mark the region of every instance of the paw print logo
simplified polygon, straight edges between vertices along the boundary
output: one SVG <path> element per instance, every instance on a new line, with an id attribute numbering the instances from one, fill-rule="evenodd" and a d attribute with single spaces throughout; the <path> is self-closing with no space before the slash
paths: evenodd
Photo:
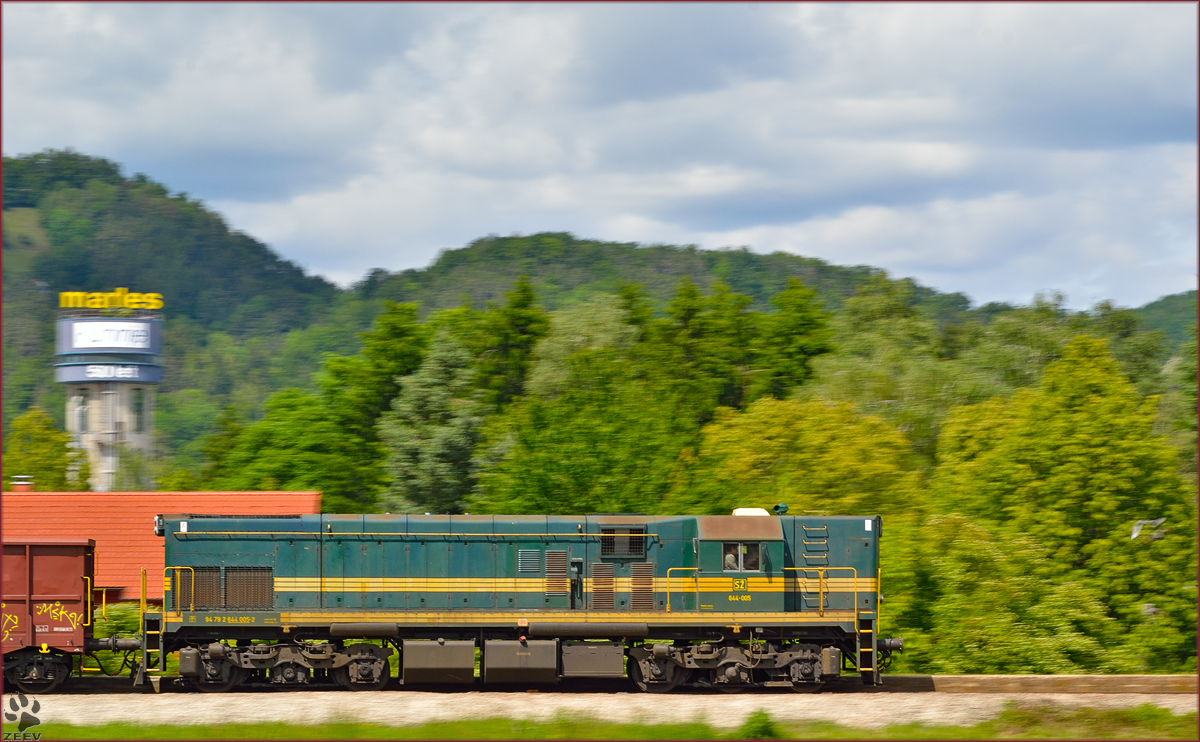
<path id="1" fill-rule="evenodd" d="M 40 721 L 36 715 L 40 710 L 40 704 L 36 699 L 32 699 L 32 704 L 30 708 L 30 699 L 23 694 L 14 694 L 9 697 L 8 703 L 5 705 L 3 717 L 6 722 L 18 722 L 18 731 L 23 733 L 29 728 L 39 725 Z"/>

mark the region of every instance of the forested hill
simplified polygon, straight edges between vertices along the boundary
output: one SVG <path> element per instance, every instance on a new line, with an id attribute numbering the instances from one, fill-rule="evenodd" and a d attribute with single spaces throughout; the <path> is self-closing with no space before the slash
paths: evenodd
<path id="1" fill-rule="evenodd" d="M 171 194 L 166 187 L 141 175 L 126 179 L 115 163 L 70 152 L 48 152 L 19 158 L 4 158 L 4 184 L 6 273 L 40 281 L 52 293 L 69 290 L 110 291 L 119 286 L 168 296 L 167 316 L 192 318 L 205 327 L 245 334 L 280 331 L 309 324 L 317 312 L 326 308 L 338 289 L 320 277 L 310 276 L 250 236 L 230 230 L 222 218 L 185 194 Z M 26 248 L 29 254 L 8 260 L 12 248 Z M 36 215 L 22 215 L 22 208 L 36 209 Z"/>
<path id="2" fill-rule="evenodd" d="M 1135 310 L 1137 314 L 1148 328 L 1162 331 L 1169 346 L 1175 346 L 1186 342 L 1197 321 L 1197 291 L 1193 290 L 1160 298 Z"/>
<path id="3" fill-rule="evenodd" d="M 443 251 L 431 267 L 392 273 L 377 268 L 355 287 L 365 296 L 420 302 L 424 311 L 459 306 L 465 294 L 477 303 L 500 300 L 519 275 L 529 275 L 543 306 L 554 311 L 600 293 L 614 293 L 627 283 L 639 283 L 656 309 L 662 311 L 684 276 L 706 290 L 721 282 L 737 293 L 751 297 L 753 309 L 768 309 L 770 297 L 782 290 L 791 278 L 797 278 L 816 291 L 826 309 L 835 310 L 869 280 L 874 269 L 869 266 L 839 267 L 818 259 L 782 253 L 760 255 L 745 249 L 701 250 L 691 246 L 651 245 L 605 242 L 578 238 L 568 233 L 544 233 L 526 236 L 480 238 L 464 248 Z M 909 302 L 934 316 L 961 321 L 959 313 L 969 309 L 970 300 L 962 294 L 943 294 L 909 280 Z M 991 306 L 987 312 L 1003 311 L 1004 306 Z"/>
<path id="4" fill-rule="evenodd" d="M 290 386 L 308 386 L 325 353 L 351 354 L 360 347 L 356 333 L 366 330 L 388 300 L 418 303 L 420 316 L 466 302 L 477 307 L 500 300 L 521 272 L 529 275 L 540 304 L 553 311 L 634 281 L 645 289 L 651 310 L 661 312 L 682 278 L 688 277 L 705 291 L 722 281 L 762 310 L 793 276 L 815 289 L 827 309 L 835 309 L 869 279 L 870 267 L 845 268 L 789 254 L 757 255 L 745 250 L 705 251 L 684 247 L 604 243 L 557 234 L 481 239 L 464 248 L 445 251 L 430 268 L 393 273 L 376 269 L 348 292 L 304 271 L 250 236 L 231 230 L 219 214 L 141 174 L 127 177 L 116 162 L 68 151 L 49 151 L 3 159 L 4 333 L 4 425 L 35 403 L 61 421 L 61 389 L 51 380 L 52 333 L 56 294 L 68 290 L 110 291 L 119 286 L 165 296 L 167 376 L 161 392 L 199 390 L 213 406 L 233 404 L 254 418 L 271 392 Z M 906 280 L 908 302 L 948 322 L 961 319 L 970 302 L 961 294 L 941 294 Z M 191 440 L 211 422 L 193 425 L 178 440 Z M 164 415 L 170 418 L 173 398 L 165 397 Z"/>

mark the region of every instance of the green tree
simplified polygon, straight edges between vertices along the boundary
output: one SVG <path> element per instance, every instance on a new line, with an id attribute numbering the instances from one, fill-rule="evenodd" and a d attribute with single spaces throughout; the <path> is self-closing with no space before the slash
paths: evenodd
<path id="1" fill-rule="evenodd" d="M 877 416 L 860 416 L 850 404 L 838 403 L 783 401 L 767 398 L 754 402 L 742 413 L 719 407 L 715 420 L 703 428 L 700 451 L 688 465 L 663 506 L 665 510 L 692 513 L 726 514 L 736 507 L 770 507 L 783 501 L 795 512 L 903 514 L 915 508 L 916 473 L 910 469 L 910 444 L 898 430 Z"/>
<path id="2" fill-rule="evenodd" d="M 210 465 L 203 482 L 207 486 L 256 490 L 306 488 L 323 490 L 323 507 L 330 512 L 357 512 L 373 507 L 383 482 L 383 448 L 374 425 L 400 389 L 400 380 L 418 368 L 429 330 L 416 322 L 416 305 L 389 303 L 370 331 L 360 335 L 364 348 L 353 357 L 329 356 L 319 377 L 320 395 L 294 388 L 278 392 L 267 400 L 263 419 L 245 426 L 231 407 L 217 419 L 217 430 L 203 446 Z M 176 480 L 186 484 L 186 476 Z"/>
<path id="3" fill-rule="evenodd" d="M 70 435 L 56 428 L 53 420 L 42 408 L 34 406 L 14 420 L 4 446 L 4 490 L 11 490 L 12 477 L 16 475 L 33 476 L 34 491 L 86 491 L 90 489 L 88 482 L 90 471 L 86 454 L 80 449 L 72 447 Z"/>
<path id="4" fill-rule="evenodd" d="M 1099 596 L 1130 637 L 1138 636 L 1144 669 L 1180 668 L 1195 660 L 1195 587 L 1186 577 L 1196 571 L 1195 507 L 1176 471 L 1174 450 L 1153 429 L 1157 398 L 1142 399 L 1109 353 L 1105 341 L 1081 335 L 1066 346 L 1061 359 L 1048 365 L 1039 388 L 1018 394 L 1010 403 L 994 402 L 985 409 L 956 413 L 954 425 L 947 426 L 934 487 L 942 510 L 984 519 L 1032 539 L 1048 555 L 1040 573 L 1047 579 L 1070 579 Z M 1166 517 L 1162 532 L 1130 539 L 1135 521 Z"/>
<path id="5" fill-rule="evenodd" d="M 607 348 L 624 353 L 635 343 L 637 328 L 627 320 L 629 316 L 617 296 L 602 294 L 577 305 L 551 313 L 549 331 L 536 345 L 526 388 L 529 394 L 544 397 L 555 397 L 567 386 L 571 378 L 570 357 L 581 350 Z"/>
<path id="6" fill-rule="evenodd" d="M 245 427 L 245 424 L 234 405 L 226 405 L 221 411 L 215 421 L 215 431 L 202 439 L 201 449 L 207 463 L 201 477 L 201 485 L 217 477 L 229 466 L 229 456 L 238 443 L 238 439 Z"/>
<path id="7" fill-rule="evenodd" d="M 1159 330 L 1147 330 L 1141 317 L 1135 310 L 1114 307 L 1109 301 L 1101 301 L 1092 310 L 1088 333 L 1109 339 L 1111 352 L 1122 371 L 1131 381 L 1141 394 L 1161 393 L 1165 387 L 1161 369 L 1168 356 L 1165 333 Z"/>
<path id="8" fill-rule="evenodd" d="M 679 412 L 695 430 L 710 419 L 714 409 L 721 405 L 741 408 L 757 375 L 755 348 L 761 315 L 750 311 L 748 297 L 733 293 L 724 283 L 716 282 L 713 293 L 706 297 L 690 279 L 685 277 L 680 282 L 666 310 L 666 317 L 650 320 L 644 327 L 643 340 L 631 350 L 632 357 L 638 361 L 639 373 L 654 380 L 654 385 L 665 390 L 679 404 Z M 632 323 L 639 321 L 634 313 L 641 310 L 635 294 L 628 293 L 625 302 Z"/>
<path id="9" fill-rule="evenodd" d="M 862 413 L 877 415 L 901 429 L 926 464 L 933 460 L 941 421 L 949 407 L 981 401 L 1005 389 L 963 361 L 948 360 L 943 336 L 933 321 L 922 317 L 915 305 L 915 291 L 910 281 L 892 281 L 880 270 L 833 317 L 831 324 L 838 349 L 813 361 L 814 377 L 797 394 L 797 399 L 821 399 L 853 403 Z"/>
<path id="10" fill-rule="evenodd" d="M 507 303 L 502 307 L 490 306 L 481 320 L 485 346 L 479 354 L 478 367 L 478 382 L 485 391 L 487 402 L 497 410 L 524 394 L 526 378 L 530 367 L 533 349 L 538 340 L 546 333 L 549 325 L 548 315 L 538 303 L 528 276 L 522 275 L 517 280 L 512 290 L 506 294 Z"/>
<path id="11" fill-rule="evenodd" d="M 490 512 L 581 514 L 601 512 L 654 512 L 669 486 L 671 471 L 681 448 L 690 440 L 694 432 L 669 388 L 656 387 L 637 375 L 637 365 L 612 349 L 600 348 L 578 351 L 568 358 L 569 379 L 552 399 L 527 396 L 488 422 L 485 429 L 486 443 L 479 451 L 480 480 L 471 510 Z"/>
<path id="12" fill-rule="evenodd" d="M 960 355 L 964 365 L 981 373 L 1006 390 L 1035 386 L 1047 365 L 1061 357 L 1064 348 L 1073 336 L 1083 330 L 1088 320 L 1086 316 L 1072 313 L 1063 306 L 1064 297 L 1059 293 L 1048 297 L 1038 294 L 1029 306 L 1008 311 L 994 318 L 984 329 L 975 343 Z"/>
<path id="13" fill-rule="evenodd" d="M 140 450 L 122 446 L 119 452 L 119 465 L 115 475 L 113 489 L 117 491 L 154 491 L 156 487 L 154 472 L 155 467 L 153 460 Z"/>
<path id="14" fill-rule="evenodd" d="M 460 512 L 475 483 L 475 473 L 472 458 L 483 419 L 483 409 L 473 386 L 472 356 L 444 329 L 435 336 L 420 368 L 404 380 L 404 387 L 379 422 L 379 433 L 386 450 L 385 469 L 389 481 L 384 501 L 389 512 L 427 511 L 438 512 Z"/>
<path id="15" fill-rule="evenodd" d="M 321 490 L 322 508 L 325 512 L 364 512 L 373 508 L 379 473 L 359 465 L 362 455 L 362 440 L 344 427 L 321 402 L 318 396 L 302 390 L 284 390 L 272 396 L 267 403 L 267 412 L 263 419 L 248 425 L 238 433 L 221 459 L 222 465 L 207 484 L 215 489 L 238 490 Z"/>
<path id="16" fill-rule="evenodd" d="M 377 317 L 371 331 L 358 335 L 362 341 L 362 350 L 355 356 L 328 356 L 319 380 L 325 402 L 335 419 L 350 433 L 371 444 L 378 441 L 376 426 L 379 418 L 390 406 L 401 387 L 400 378 L 411 374 L 419 367 L 428 338 L 428 328 L 417 322 L 417 305 L 387 302 L 385 312 Z"/>
<path id="17" fill-rule="evenodd" d="M 1156 429 L 1162 431 L 1177 451 L 1181 475 L 1195 490 L 1197 479 L 1197 355 L 1196 324 L 1187 329 L 1191 338 L 1179 347 L 1178 351 L 1164 366 L 1162 374 L 1166 383 Z"/>
<path id="18" fill-rule="evenodd" d="M 763 318 L 758 351 L 763 360 L 758 365 L 769 369 L 757 383 L 767 393 L 779 399 L 786 397 L 791 388 L 802 384 L 812 376 L 812 359 L 833 350 L 832 339 L 828 326 L 828 316 L 822 309 L 814 291 L 808 289 L 798 278 L 790 278 L 786 289 L 770 299 L 778 311 Z"/>
<path id="19" fill-rule="evenodd" d="M 1047 557 L 1045 550 L 1029 537 L 958 515 L 934 516 L 922 524 L 920 553 L 931 576 L 925 594 L 918 596 L 928 604 L 928 627 L 906 635 L 908 669 L 919 672 L 942 673 L 1064 673 L 1133 671 L 1138 665 L 1121 644 L 1121 626 L 1107 614 L 1103 601 L 1085 585 L 1068 579 L 1047 579 L 1042 566 Z"/>

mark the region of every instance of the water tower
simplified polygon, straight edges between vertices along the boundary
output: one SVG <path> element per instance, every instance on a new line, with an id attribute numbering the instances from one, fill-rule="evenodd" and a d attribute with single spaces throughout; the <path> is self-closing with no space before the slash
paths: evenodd
<path id="1" fill-rule="evenodd" d="M 59 314 L 56 324 L 55 381 L 66 385 L 66 426 L 76 446 L 86 450 L 91 470 L 90 483 L 94 491 L 112 491 L 123 451 L 139 451 L 149 461 L 153 455 L 153 424 L 155 389 L 162 379 L 161 353 L 163 316 L 159 311 L 163 305 L 161 294 L 132 293 L 120 287 L 113 293 L 61 292 Z"/>

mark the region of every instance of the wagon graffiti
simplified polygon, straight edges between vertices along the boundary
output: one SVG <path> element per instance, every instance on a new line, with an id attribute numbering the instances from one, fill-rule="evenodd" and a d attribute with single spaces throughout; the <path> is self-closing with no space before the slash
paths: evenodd
<path id="1" fill-rule="evenodd" d="M 77 628 L 82 620 L 82 615 L 62 607 L 60 602 L 56 602 L 52 605 L 47 603 L 36 606 L 36 615 L 40 616 L 46 614 L 52 619 L 56 621 L 65 621 L 70 623 L 73 628 Z"/>
<path id="2" fill-rule="evenodd" d="M 2 641 L 8 641 L 10 637 L 11 632 L 19 630 L 19 615 L 3 613 L 2 636 Z M 0 604 L 0 609 L 7 607 L 4 604 Z"/>

